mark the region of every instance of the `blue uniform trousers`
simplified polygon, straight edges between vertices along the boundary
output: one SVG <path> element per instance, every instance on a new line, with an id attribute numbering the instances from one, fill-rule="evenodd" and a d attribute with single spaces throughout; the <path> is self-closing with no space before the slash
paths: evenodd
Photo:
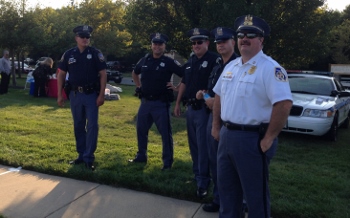
<path id="1" fill-rule="evenodd" d="M 87 94 L 71 91 L 69 95 L 70 102 L 71 108 L 74 124 L 74 131 L 76 142 L 76 148 L 79 155 L 78 159 L 83 161 L 87 163 L 93 163 L 95 158 L 94 153 L 97 147 L 98 129 L 98 108 L 96 104 L 97 97 L 97 93 Z"/>
<path id="2" fill-rule="evenodd" d="M 193 164 L 192 168 L 194 173 L 198 188 L 207 189 L 210 183 L 209 160 L 207 141 L 207 124 L 209 115 L 206 108 L 203 106 L 200 110 L 195 110 L 189 105 L 186 115 L 188 138 L 189 147 Z"/>
<path id="3" fill-rule="evenodd" d="M 274 155 L 277 147 L 277 137 L 274 141 L 270 149 L 264 154 L 261 152 L 258 132 L 243 131 L 228 130 L 226 127 L 222 127 L 220 133 L 220 138 L 218 152 L 218 186 L 220 197 L 220 218 L 240 218 L 242 210 L 243 192 L 249 212 L 249 218 L 270 218 L 270 196 L 268 184 L 268 166 L 270 161 Z"/>
<path id="4" fill-rule="evenodd" d="M 154 122 L 162 138 L 162 144 L 163 148 L 162 154 L 162 158 L 164 166 L 171 167 L 173 162 L 173 145 L 172 130 L 170 122 L 170 103 L 157 100 L 147 100 L 144 98 L 142 98 L 140 107 L 138 112 L 137 119 L 137 129 L 138 149 L 137 158 L 143 159 L 147 159 L 147 152 L 148 136 L 149 130 Z"/>
<path id="5" fill-rule="evenodd" d="M 207 138 L 208 144 L 207 142 L 208 148 L 209 162 L 212 180 L 213 182 L 213 198 L 214 196 L 213 202 L 217 204 L 218 205 L 220 205 L 220 201 L 217 184 L 217 159 L 218 143 L 220 143 L 216 140 L 214 138 L 211 134 L 212 126 L 213 115 L 214 114 L 210 113 L 207 125 Z"/>

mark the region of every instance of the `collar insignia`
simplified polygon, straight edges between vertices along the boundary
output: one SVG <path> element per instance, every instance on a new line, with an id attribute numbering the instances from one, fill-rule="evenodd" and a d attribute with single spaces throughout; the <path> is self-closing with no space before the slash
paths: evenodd
<path id="1" fill-rule="evenodd" d="M 256 72 L 257 67 L 256 66 L 252 66 L 248 71 L 249 76 L 250 75 L 254 74 L 255 70 Z"/>

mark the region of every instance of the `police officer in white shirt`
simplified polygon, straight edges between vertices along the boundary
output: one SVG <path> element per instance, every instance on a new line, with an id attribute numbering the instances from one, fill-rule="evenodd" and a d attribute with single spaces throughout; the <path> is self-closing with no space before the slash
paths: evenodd
<path id="1" fill-rule="evenodd" d="M 268 165 L 275 153 L 277 145 L 277 137 L 287 120 L 292 104 L 292 96 L 289 85 L 286 70 L 270 57 L 264 54 L 262 50 L 264 38 L 270 34 L 270 27 L 263 19 L 249 15 L 236 18 L 235 24 L 238 48 L 242 56 L 228 63 L 214 88 L 215 96 L 213 111 L 213 123 L 212 134 L 215 139 L 219 140 L 219 144 L 217 161 L 218 167 L 218 184 L 220 199 L 220 218 L 227 217 L 240 217 L 242 208 L 243 196 L 246 201 L 250 218 L 270 218 L 270 197 L 268 183 Z M 223 125 L 219 125 L 222 119 Z"/>

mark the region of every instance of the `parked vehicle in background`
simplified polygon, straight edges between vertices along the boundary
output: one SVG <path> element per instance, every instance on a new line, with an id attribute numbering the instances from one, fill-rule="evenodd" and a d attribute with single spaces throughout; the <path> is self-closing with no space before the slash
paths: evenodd
<path id="1" fill-rule="evenodd" d="M 116 83 L 121 83 L 123 77 L 121 72 L 114 70 L 107 69 L 107 82 L 112 81 Z"/>
<path id="2" fill-rule="evenodd" d="M 19 69 L 22 69 L 22 63 L 24 67 L 23 68 L 23 73 L 27 74 L 35 69 L 31 67 L 25 63 L 21 62 L 19 62 Z M 14 67 L 17 74 L 18 72 L 18 61 L 14 61 Z"/>
<path id="3" fill-rule="evenodd" d="M 332 142 L 337 140 L 338 127 L 342 127 L 349 128 L 350 94 L 350 90 L 346 90 L 339 81 L 335 78 L 331 72 L 303 71 L 288 71 L 288 78 L 293 98 L 293 105 L 286 124 L 282 131 L 321 136 L 322 135 L 326 135 Z"/>
<path id="4" fill-rule="evenodd" d="M 35 61 L 31 58 L 25 58 L 24 63 L 26 63 L 28 65 L 35 65 Z"/>
<path id="5" fill-rule="evenodd" d="M 125 64 L 124 66 L 120 61 L 107 61 L 106 64 L 107 65 L 107 69 L 114 70 L 121 72 L 125 72 L 126 70 Z"/>

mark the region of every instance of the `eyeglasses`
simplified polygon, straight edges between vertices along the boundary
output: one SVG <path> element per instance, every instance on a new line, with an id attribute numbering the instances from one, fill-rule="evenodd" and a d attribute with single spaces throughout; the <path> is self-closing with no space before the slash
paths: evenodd
<path id="1" fill-rule="evenodd" d="M 245 37 L 249 38 L 247 39 L 252 39 L 257 37 L 260 35 L 256 33 L 247 33 L 239 32 L 241 33 L 237 33 L 237 38 L 242 39 Z"/>
<path id="2" fill-rule="evenodd" d="M 200 40 L 202 41 L 192 41 L 192 45 L 196 45 L 196 44 L 200 45 L 203 44 L 204 41 Z"/>
<path id="3" fill-rule="evenodd" d="M 82 35 L 78 35 L 80 38 L 85 39 L 83 38 L 90 39 L 90 36 Z"/>

